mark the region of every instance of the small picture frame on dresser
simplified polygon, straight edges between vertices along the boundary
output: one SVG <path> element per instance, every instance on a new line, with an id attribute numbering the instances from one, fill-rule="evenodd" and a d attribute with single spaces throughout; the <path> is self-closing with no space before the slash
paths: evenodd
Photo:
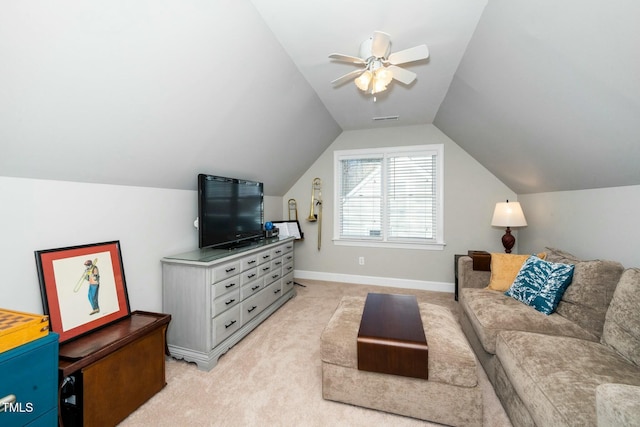
<path id="1" fill-rule="evenodd" d="M 44 313 L 49 315 L 50 329 L 60 335 L 60 343 L 74 339 L 129 316 L 130 310 L 119 241 L 112 241 L 56 249 L 40 250 L 35 252 L 38 273 L 41 289 Z"/>

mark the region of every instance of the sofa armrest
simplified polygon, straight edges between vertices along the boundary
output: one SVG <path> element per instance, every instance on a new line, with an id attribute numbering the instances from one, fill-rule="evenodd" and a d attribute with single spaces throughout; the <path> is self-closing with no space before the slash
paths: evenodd
<path id="1" fill-rule="evenodd" d="M 596 399 L 597 425 L 601 427 L 637 425 L 640 420 L 640 386 L 636 386 L 623 384 L 615 384 L 609 383 L 599 385 L 596 389 Z"/>
<path id="2" fill-rule="evenodd" d="M 481 271 L 473 270 L 473 261 L 471 257 L 467 256 L 463 256 L 458 259 L 458 289 L 467 288 L 483 288 L 489 285 L 491 275 L 491 271 Z"/>

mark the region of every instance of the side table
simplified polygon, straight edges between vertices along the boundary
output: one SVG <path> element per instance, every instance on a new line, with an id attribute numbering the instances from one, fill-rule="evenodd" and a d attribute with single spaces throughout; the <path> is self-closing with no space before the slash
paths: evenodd
<path id="1" fill-rule="evenodd" d="M 455 282 L 454 297 L 455 301 L 458 301 L 458 262 L 459 258 L 467 255 L 461 254 L 455 254 L 454 257 L 454 270 Z"/>
<path id="2" fill-rule="evenodd" d="M 473 262 L 473 269 L 477 271 L 490 271 L 490 263 L 491 257 L 489 252 L 476 250 L 469 250 L 467 254 L 454 254 L 454 270 L 455 282 L 454 297 L 455 301 L 458 301 L 458 262 L 460 257 L 464 256 L 468 256 L 472 258 Z"/>
<path id="3" fill-rule="evenodd" d="M 165 378 L 166 331 L 171 318 L 171 315 L 139 311 L 134 311 L 129 317 L 72 341 L 61 345 L 59 351 L 60 357 L 58 366 L 60 383 L 60 414 L 65 427 L 116 425 L 166 385 Z"/>

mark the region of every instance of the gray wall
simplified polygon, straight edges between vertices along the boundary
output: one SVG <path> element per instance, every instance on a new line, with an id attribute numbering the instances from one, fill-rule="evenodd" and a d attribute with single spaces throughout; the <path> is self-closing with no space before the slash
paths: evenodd
<path id="1" fill-rule="evenodd" d="M 298 215 L 306 239 L 296 243 L 296 267 L 297 277 L 343 281 L 355 283 L 366 283 L 451 291 L 454 278 L 453 262 L 454 254 L 465 253 L 470 249 L 497 251 L 503 250 L 500 241 L 504 230 L 492 228 L 490 223 L 495 203 L 507 199 L 515 200 L 516 195 L 433 125 L 424 125 L 343 132 L 283 198 L 283 209 L 286 214 L 286 201 L 293 197 L 298 203 Z M 444 143 L 445 180 L 444 185 L 444 237 L 446 245 L 444 250 L 389 249 L 362 247 L 337 246 L 332 243 L 333 225 L 333 154 L 335 150 L 389 146 L 399 146 Z M 317 224 L 305 221 L 310 212 L 311 184 L 314 177 L 322 178 L 323 218 L 321 251 L 317 250 Z M 358 265 L 359 256 L 365 256 L 365 266 Z"/>
<path id="2" fill-rule="evenodd" d="M 545 246 L 550 246 L 565 250 L 583 259 L 607 259 L 619 261 L 626 267 L 640 267 L 640 228 L 637 223 L 640 216 L 640 186 L 628 186 L 597 189 L 520 195 L 519 198 L 529 225 L 519 231 L 519 248 L 522 253 L 537 252 Z"/>
<path id="3" fill-rule="evenodd" d="M 283 197 L 266 197 L 265 202 L 265 219 L 287 218 L 287 200 L 294 197 L 298 202 L 300 220 L 306 239 L 296 243 L 296 275 L 301 277 L 430 289 L 453 290 L 453 255 L 475 249 L 502 252 L 500 240 L 503 230 L 489 226 L 494 204 L 508 198 L 514 201 L 517 196 L 435 127 L 427 125 L 363 131 L 344 132 Z M 196 214 L 196 192 L 192 191 L 0 177 L 0 234 L 4 243 L 0 246 L 0 307 L 29 312 L 42 312 L 40 288 L 33 251 L 120 239 L 131 309 L 162 311 L 160 259 L 164 256 L 194 249 L 197 245 L 197 233 L 192 224 Z M 442 143 L 445 147 L 445 250 L 438 251 L 368 248 L 336 246 L 331 242 L 333 221 L 333 150 L 393 145 L 412 145 Z M 627 267 L 640 266 L 640 231 L 636 218 L 640 217 L 640 186 L 524 195 L 518 196 L 530 225 L 517 231 L 517 246 L 514 252 L 527 253 L 539 251 L 545 246 L 559 247 L 585 259 L 615 259 Z M 317 251 L 317 224 L 304 221 L 309 211 L 311 183 L 314 176 L 323 179 L 324 220 L 322 249 Z M 358 265 L 358 256 L 365 256 L 365 266 Z"/>
<path id="4" fill-rule="evenodd" d="M 127 288 L 132 310 L 162 311 L 160 258 L 197 248 L 197 232 L 193 225 L 197 212 L 197 191 L 178 190 L 0 177 L 0 234 L 2 241 L 0 248 L 0 307 L 15 310 L 36 313 L 42 313 L 42 302 L 35 260 L 34 251 L 116 240 L 120 240 Z M 280 216 L 281 197 L 265 197 L 265 217 Z"/>

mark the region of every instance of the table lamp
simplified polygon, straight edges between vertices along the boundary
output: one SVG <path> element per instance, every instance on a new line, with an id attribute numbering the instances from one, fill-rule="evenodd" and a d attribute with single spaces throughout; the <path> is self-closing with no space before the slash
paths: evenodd
<path id="1" fill-rule="evenodd" d="M 509 202 L 508 200 L 505 202 L 500 202 L 496 204 L 491 224 L 493 226 L 506 227 L 506 231 L 502 238 L 502 242 L 506 253 L 511 253 L 511 250 L 515 243 L 516 239 L 511 233 L 510 227 L 519 227 L 528 226 L 521 207 L 518 202 Z"/>

